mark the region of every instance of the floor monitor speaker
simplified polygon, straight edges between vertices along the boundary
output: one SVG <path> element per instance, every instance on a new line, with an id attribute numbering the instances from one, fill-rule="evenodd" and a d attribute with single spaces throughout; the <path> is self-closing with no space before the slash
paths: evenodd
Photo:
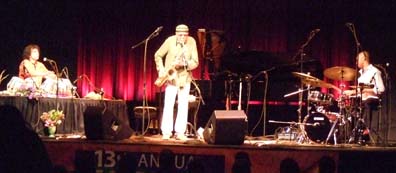
<path id="1" fill-rule="evenodd" d="M 128 138 L 132 135 L 133 131 L 128 124 L 119 120 L 111 111 L 106 109 L 102 107 L 94 106 L 88 106 L 84 112 L 84 127 L 86 138 L 92 140 L 120 140 Z"/>
<path id="2" fill-rule="evenodd" d="M 244 111 L 236 110 L 215 110 L 212 114 L 210 118 L 205 127 L 203 135 L 206 142 L 210 144 L 233 145 L 238 145 L 243 144 L 245 136 L 247 132 L 247 117 Z"/>

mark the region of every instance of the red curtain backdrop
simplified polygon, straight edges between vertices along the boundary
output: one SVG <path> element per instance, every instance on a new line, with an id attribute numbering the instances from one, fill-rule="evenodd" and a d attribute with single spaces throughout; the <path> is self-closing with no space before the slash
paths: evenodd
<path id="1" fill-rule="evenodd" d="M 174 33 L 175 25 L 182 23 L 187 24 L 190 28 L 190 35 L 197 39 L 197 32 L 199 28 L 223 30 L 230 47 L 244 51 L 251 50 L 278 53 L 295 53 L 306 40 L 310 31 L 317 28 L 322 29 L 311 41 L 305 49 L 307 55 L 320 61 L 324 69 L 334 66 L 345 66 L 354 67 L 354 58 L 355 54 L 354 41 L 351 33 L 343 24 L 350 21 L 359 22 L 364 20 L 364 11 L 358 11 L 362 8 L 371 8 L 369 3 L 353 6 L 355 11 L 347 10 L 350 6 L 341 4 L 331 5 L 321 2 L 309 1 L 305 3 L 282 0 L 276 0 L 264 1 L 260 0 L 232 1 L 225 0 L 215 1 L 164 1 L 141 1 L 110 3 L 98 2 L 94 4 L 87 3 L 82 5 L 78 28 L 78 49 L 77 62 L 78 66 L 77 75 L 86 74 L 95 86 L 104 90 L 106 98 L 113 98 L 129 100 L 142 100 L 144 83 L 146 80 L 147 98 L 153 100 L 158 89 L 153 83 L 157 76 L 153 56 L 155 52 L 166 38 Z M 164 27 L 159 36 L 149 41 L 147 49 L 146 79 L 143 79 L 144 44 L 132 50 L 131 47 L 145 39 L 149 34 L 155 30 L 159 25 Z M 87 79 L 77 84 L 83 96 L 94 89 L 88 85 Z M 193 73 L 194 77 L 199 79 L 202 66 L 200 66 Z M 329 82 L 338 83 L 322 78 Z M 202 56 L 200 61 L 202 65 Z"/>

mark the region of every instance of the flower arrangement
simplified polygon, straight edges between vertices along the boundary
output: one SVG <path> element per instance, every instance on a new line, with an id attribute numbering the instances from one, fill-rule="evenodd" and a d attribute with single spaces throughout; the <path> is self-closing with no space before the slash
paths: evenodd
<path id="1" fill-rule="evenodd" d="M 40 117 L 40 119 L 44 122 L 46 127 L 55 126 L 61 124 L 65 116 L 64 117 L 63 111 L 60 111 L 58 110 L 53 109 L 47 112 L 43 112 L 43 113 Z"/>

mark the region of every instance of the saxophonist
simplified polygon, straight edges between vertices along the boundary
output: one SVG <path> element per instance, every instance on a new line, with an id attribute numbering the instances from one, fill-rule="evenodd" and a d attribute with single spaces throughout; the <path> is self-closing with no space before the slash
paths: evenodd
<path id="1" fill-rule="evenodd" d="M 186 130 L 188 115 L 188 99 L 192 77 L 191 71 L 197 67 L 199 63 L 196 42 L 194 38 L 189 35 L 189 29 L 187 25 L 181 24 L 176 27 L 175 35 L 168 37 L 155 54 L 155 58 L 156 68 L 158 72 L 158 78 L 155 84 L 160 87 L 165 83 L 165 96 L 163 114 L 161 122 L 162 139 L 167 140 L 171 138 L 173 130 L 175 131 L 174 137 L 175 136 L 177 140 L 186 140 L 185 132 Z M 176 95 L 178 100 L 177 115 L 175 122 L 173 117 L 174 113 L 174 106 L 176 99 Z"/>

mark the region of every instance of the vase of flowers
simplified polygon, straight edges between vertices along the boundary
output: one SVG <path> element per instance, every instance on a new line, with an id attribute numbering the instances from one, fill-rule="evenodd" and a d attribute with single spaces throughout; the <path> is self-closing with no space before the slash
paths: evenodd
<path id="1" fill-rule="evenodd" d="M 55 137 L 56 127 L 57 125 L 61 124 L 64 117 L 63 111 L 53 109 L 47 112 L 43 112 L 43 113 L 40 117 L 40 119 L 46 124 L 44 124 L 48 129 L 49 137 Z"/>

